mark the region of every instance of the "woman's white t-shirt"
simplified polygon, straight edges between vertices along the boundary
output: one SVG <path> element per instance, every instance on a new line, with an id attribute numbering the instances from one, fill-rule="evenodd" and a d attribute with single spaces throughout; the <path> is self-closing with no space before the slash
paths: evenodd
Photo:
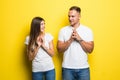
<path id="1" fill-rule="evenodd" d="M 49 54 L 48 56 L 48 53 L 41 48 L 39 48 L 38 52 L 33 61 L 32 62 L 32 71 L 35 72 L 41 72 L 50 70 L 54 69 L 54 66 L 52 58 Z M 46 33 L 44 37 L 45 39 L 45 46 L 49 48 L 49 42 L 53 40 L 53 36 L 51 35 L 52 34 Z M 25 44 L 28 45 L 29 40 L 29 36 L 27 36 L 26 39 Z"/>

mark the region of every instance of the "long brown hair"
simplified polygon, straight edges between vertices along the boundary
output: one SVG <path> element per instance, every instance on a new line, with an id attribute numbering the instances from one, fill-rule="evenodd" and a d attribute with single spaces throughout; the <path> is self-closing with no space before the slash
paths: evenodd
<path id="1" fill-rule="evenodd" d="M 37 37 L 38 37 L 40 32 L 40 28 L 41 26 L 40 25 L 41 21 L 44 21 L 44 19 L 40 17 L 35 17 L 34 19 L 33 17 L 31 24 L 30 35 L 28 47 L 28 54 L 30 50 L 31 51 L 33 52 L 34 50 L 33 46 L 34 47 L 39 45 L 36 43 Z"/>

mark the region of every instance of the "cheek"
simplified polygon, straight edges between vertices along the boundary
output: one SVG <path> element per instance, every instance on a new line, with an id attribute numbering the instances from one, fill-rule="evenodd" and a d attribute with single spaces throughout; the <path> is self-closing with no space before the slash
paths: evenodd
<path id="1" fill-rule="evenodd" d="M 45 28 L 46 27 L 42 27 L 41 25 L 41 30 L 42 32 Z"/>
<path id="2" fill-rule="evenodd" d="M 79 18 L 78 17 L 73 20 L 78 21 L 79 21 Z"/>
<path id="3" fill-rule="evenodd" d="M 41 24 L 41 29 L 43 29 L 43 26 Z"/>

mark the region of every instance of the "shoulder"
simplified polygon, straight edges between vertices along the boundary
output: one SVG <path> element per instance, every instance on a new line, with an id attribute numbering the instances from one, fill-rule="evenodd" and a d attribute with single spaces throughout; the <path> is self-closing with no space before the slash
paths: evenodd
<path id="1" fill-rule="evenodd" d="M 26 36 L 26 39 L 29 39 L 30 37 L 31 36 Z"/>
<path id="2" fill-rule="evenodd" d="M 81 23 L 80 27 L 82 30 L 92 32 L 92 31 L 89 27 L 82 24 Z"/>
<path id="3" fill-rule="evenodd" d="M 47 37 L 51 37 L 53 36 L 49 33 L 45 33 L 45 36 Z"/>
<path id="4" fill-rule="evenodd" d="M 50 41 L 53 40 L 54 37 L 49 33 L 45 33 L 45 35 L 46 39 Z"/>
<path id="5" fill-rule="evenodd" d="M 27 36 L 26 37 L 25 43 L 27 46 L 29 42 L 29 38 L 31 37 Z"/>
<path id="6" fill-rule="evenodd" d="M 70 26 L 66 26 L 62 28 L 61 27 L 60 32 L 63 32 L 70 29 Z"/>

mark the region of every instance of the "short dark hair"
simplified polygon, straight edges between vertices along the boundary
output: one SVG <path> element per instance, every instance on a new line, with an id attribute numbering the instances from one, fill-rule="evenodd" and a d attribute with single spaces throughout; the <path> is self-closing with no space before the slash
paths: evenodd
<path id="1" fill-rule="evenodd" d="M 81 13 L 81 8 L 77 6 L 73 6 L 68 10 L 75 10 L 79 13 Z"/>

